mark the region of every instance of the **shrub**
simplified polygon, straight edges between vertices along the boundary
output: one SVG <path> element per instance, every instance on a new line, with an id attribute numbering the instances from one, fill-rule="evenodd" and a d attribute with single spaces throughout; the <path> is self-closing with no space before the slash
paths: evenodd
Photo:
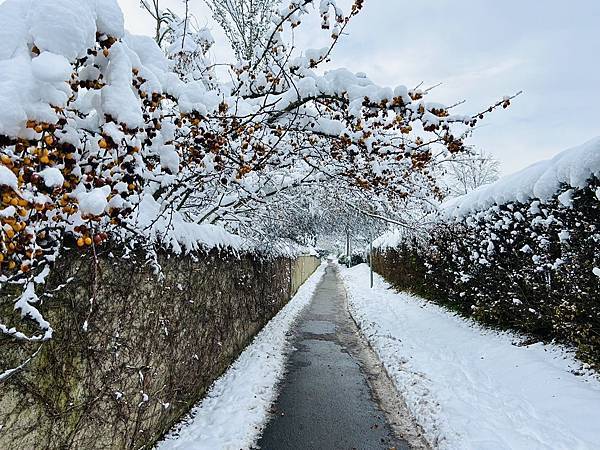
<path id="1" fill-rule="evenodd" d="M 582 360 L 600 368 L 600 278 L 597 274 L 600 263 L 600 181 L 594 176 L 585 187 L 576 189 L 565 185 L 549 200 L 542 203 L 539 199 L 496 205 L 483 212 L 439 224 L 422 244 L 414 240 L 404 240 L 398 248 L 379 251 L 376 260 L 376 269 L 397 288 L 414 292 L 426 298 L 443 303 L 465 315 L 490 325 L 519 330 L 546 340 L 555 339 L 575 346 Z"/>

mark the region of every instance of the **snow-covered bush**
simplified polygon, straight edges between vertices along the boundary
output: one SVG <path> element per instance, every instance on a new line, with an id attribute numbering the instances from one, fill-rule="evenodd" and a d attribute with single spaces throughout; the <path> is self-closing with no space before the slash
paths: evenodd
<path id="1" fill-rule="evenodd" d="M 380 253 L 378 262 L 383 273 L 400 288 L 413 290 L 489 324 L 515 328 L 546 338 L 555 338 L 576 345 L 583 359 L 600 365 L 600 278 L 595 274 L 600 263 L 600 138 L 581 147 L 567 151 L 551 161 L 540 163 L 520 173 L 461 198 L 445 203 L 445 218 L 432 229 L 430 235 L 418 242 L 402 239 L 397 247 Z"/>

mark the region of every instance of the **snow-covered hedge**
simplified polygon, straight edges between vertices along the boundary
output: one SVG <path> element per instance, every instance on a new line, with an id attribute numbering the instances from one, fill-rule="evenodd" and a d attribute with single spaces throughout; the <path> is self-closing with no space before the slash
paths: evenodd
<path id="1" fill-rule="evenodd" d="M 378 259 L 379 270 L 400 288 L 415 291 L 489 324 L 515 328 L 546 338 L 554 338 L 576 345 L 583 359 L 600 365 L 600 177 L 600 138 L 564 153 L 551 161 L 537 164 L 514 176 L 447 204 L 445 219 L 438 223 L 427 238 L 418 240 L 398 239 L 398 245 L 380 251 Z"/>

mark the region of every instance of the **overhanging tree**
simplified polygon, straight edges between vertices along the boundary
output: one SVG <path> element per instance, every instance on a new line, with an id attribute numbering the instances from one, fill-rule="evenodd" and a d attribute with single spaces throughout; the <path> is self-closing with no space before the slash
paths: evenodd
<path id="1" fill-rule="evenodd" d="M 379 87 L 365 76 L 343 69 L 320 71 L 349 21 L 362 10 L 363 0 L 357 0 L 346 13 L 332 0 L 321 1 L 319 9 L 323 30 L 329 30 L 330 44 L 326 49 L 298 51 L 286 43 L 286 32 L 299 26 L 314 0 L 293 0 L 273 15 L 273 25 L 264 36 L 264 44 L 251 60 L 233 64 L 228 78 L 219 80 L 211 73 L 203 45 L 211 42 L 205 32 L 189 26 L 187 18 L 171 28 L 169 42 L 173 47 L 168 60 L 153 39 L 125 34 L 121 12 L 114 0 L 91 2 L 34 0 L 35 14 L 20 0 L 8 0 L 0 6 L 0 26 L 16 28 L 0 53 L 0 111 L 0 132 L 2 208 L 0 212 L 0 283 L 21 285 L 23 292 L 14 305 L 23 317 L 34 320 L 41 333 L 31 336 L 0 324 L 0 332 L 17 339 L 43 341 L 52 337 L 52 328 L 36 308 L 39 291 L 66 241 L 92 253 L 108 239 L 154 254 L 159 247 L 178 253 L 198 249 L 209 225 L 217 224 L 243 233 L 259 220 L 262 208 L 278 195 L 308 186 L 332 186 L 386 201 L 418 197 L 437 189 L 430 167 L 465 151 L 464 137 L 486 113 L 511 103 L 507 97 L 478 115 L 452 115 L 452 108 L 426 101 L 428 90 Z M 26 18 L 21 22 L 9 23 L 14 16 Z"/>

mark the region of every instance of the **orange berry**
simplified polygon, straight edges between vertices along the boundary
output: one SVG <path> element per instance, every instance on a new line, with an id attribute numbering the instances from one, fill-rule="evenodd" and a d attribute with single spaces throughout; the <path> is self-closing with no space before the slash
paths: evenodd
<path id="1" fill-rule="evenodd" d="M 10 261 L 8 264 L 8 266 L 9 270 L 13 270 L 16 266 L 16 262 L 14 261 Z"/>
<path id="2" fill-rule="evenodd" d="M 83 247 L 85 245 L 85 241 L 84 238 L 81 237 L 77 239 L 77 246 L 79 247 Z"/>
<path id="3" fill-rule="evenodd" d="M 105 139 L 101 139 L 98 144 L 100 148 L 105 149 L 108 147 L 108 144 L 106 140 Z"/>
<path id="4" fill-rule="evenodd" d="M 89 245 L 88 246 L 92 244 L 92 240 L 89 236 L 84 239 L 85 245 Z"/>

